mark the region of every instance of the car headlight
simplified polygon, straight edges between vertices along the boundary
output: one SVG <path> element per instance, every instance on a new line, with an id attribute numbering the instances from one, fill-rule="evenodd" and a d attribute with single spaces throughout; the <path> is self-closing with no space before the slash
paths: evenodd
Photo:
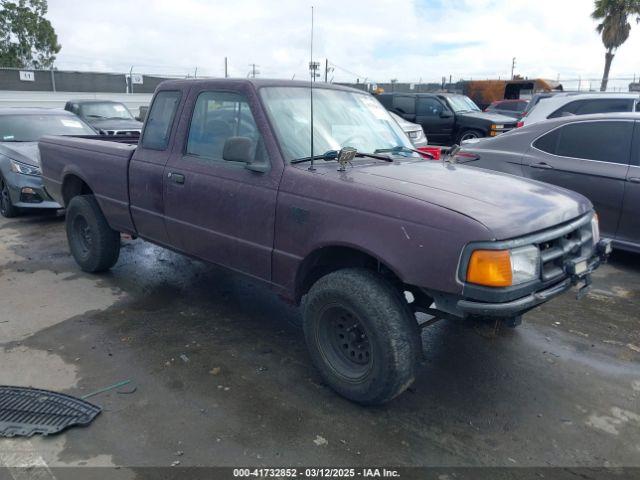
<path id="1" fill-rule="evenodd" d="M 530 245 L 508 250 L 474 250 L 468 264 L 466 280 L 470 283 L 493 287 L 505 287 L 522 284 L 540 277 L 540 252 L 537 247 Z"/>
<path id="2" fill-rule="evenodd" d="M 592 236 L 593 244 L 594 245 L 598 243 L 600 239 L 599 223 L 599 219 L 597 214 L 594 214 L 591 221 Z"/>
<path id="3" fill-rule="evenodd" d="M 10 159 L 10 168 L 13 172 L 25 175 L 37 176 L 41 175 L 41 170 L 37 167 L 32 166 L 19 162 Z"/>

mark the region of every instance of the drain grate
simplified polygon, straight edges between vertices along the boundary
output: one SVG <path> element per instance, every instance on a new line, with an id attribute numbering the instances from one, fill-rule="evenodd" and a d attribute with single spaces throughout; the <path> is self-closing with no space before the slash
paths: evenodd
<path id="1" fill-rule="evenodd" d="M 24 436 L 30 437 L 35 434 L 48 435 L 57 433 L 73 425 L 88 425 L 101 412 L 101 408 L 93 405 L 83 400 L 63 394 L 32 388 L 0 386 L 0 435 L 5 437 Z"/>

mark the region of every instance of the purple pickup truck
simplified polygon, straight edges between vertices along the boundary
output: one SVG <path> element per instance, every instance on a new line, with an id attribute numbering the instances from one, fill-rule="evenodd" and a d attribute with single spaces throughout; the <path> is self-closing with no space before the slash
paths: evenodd
<path id="1" fill-rule="evenodd" d="M 286 299 L 301 304 L 304 332 L 311 358 L 328 384 L 346 398 L 365 404 L 379 404 L 394 398 L 411 384 L 423 354 L 419 329 L 437 318 L 494 318 L 516 326 L 522 314 L 577 285 L 589 286 L 591 273 L 610 252 L 610 242 L 599 238 L 597 218 L 589 201 L 577 193 L 545 184 L 444 161 L 425 160 L 415 153 L 407 137 L 382 106 L 369 94 L 340 86 L 289 81 L 220 79 L 163 82 L 157 89 L 139 141 L 114 137 L 44 137 L 39 144 L 44 182 L 47 191 L 66 208 L 66 227 L 71 253 L 84 272 L 99 272 L 111 268 L 118 261 L 121 232 L 238 272 L 267 285 Z M 313 96 L 313 122 L 309 111 Z"/>

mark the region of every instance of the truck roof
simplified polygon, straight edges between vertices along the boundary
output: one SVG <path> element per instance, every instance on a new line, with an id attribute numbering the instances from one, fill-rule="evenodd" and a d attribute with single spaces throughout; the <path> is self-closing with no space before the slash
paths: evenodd
<path id="1" fill-rule="evenodd" d="M 264 87 L 309 87 L 311 81 L 279 79 L 249 79 L 227 78 L 218 78 L 214 79 L 190 79 L 168 80 L 162 82 L 159 86 L 160 89 L 172 88 L 181 89 L 187 88 L 195 84 L 215 87 L 247 84 L 252 85 L 257 89 Z M 313 88 L 339 90 L 368 94 L 365 91 L 337 84 L 320 82 L 315 82 Z"/>
<path id="2" fill-rule="evenodd" d="M 106 99 L 71 99 L 66 102 L 67 104 L 72 103 L 88 104 L 89 103 L 108 103 L 123 104 L 121 103 L 123 102 Z"/>

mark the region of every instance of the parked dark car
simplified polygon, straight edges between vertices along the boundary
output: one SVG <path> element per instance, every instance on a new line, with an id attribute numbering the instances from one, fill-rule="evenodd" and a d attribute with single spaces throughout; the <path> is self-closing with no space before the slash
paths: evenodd
<path id="1" fill-rule="evenodd" d="M 529 125 L 494 139 L 487 139 L 465 144 L 458 156 L 458 160 L 478 167 L 505 172 L 549 183 L 579 192 L 591 200 L 599 217 L 601 230 L 605 236 L 612 238 L 617 248 L 640 252 L 640 113 L 620 113 L 562 117 Z"/>
<path id="2" fill-rule="evenodd" d="M 65 110 L 72 112 L 78 116 L 98 131 L 101 135 L 116 135 L 139 136 L 143 123 L 135 119 L 129 110 L 123 103 L 105 100 L 80 100 L 71 100 L 66 103 Z"/>
<path id="3" fill-rule="evenodd" d="M 513 118 L 493 113 L 482 112 L 473 101 L 464 95 L 444 93 L 433 94 L 423 93 L 384 93 L 377 96 L 378 100 L 389 110 L 399 115 L 407 120 L 421 125 L 431 144 L 449 145 L 455 143 L 460 143 L 469 139 L 497 135 L 516 127 L 516 122 Z"/>
<path id="4" fill-rule="evenodd" d="M 484 111 L 487 112 L 495 113 L 511 117 L 518 119 L 522 116 L 528 105 L 529 100 L 523 99 L 506 99 L 492 102 Z"/>
<path id="5" fill-rule="evenodd" d="M 314 145 L 311 149 L 310 83 L 281 80 L 168 80 L 157 88 L 139 145 L 105 137 L 93 139 L 46 137 L 40 143 L 45 185 L 67 209 L 66 226 L 71 253 L 85 272 L 106 271 L 118 261 L 121 231 L 241 273 L 267 285 L 292 303 L 301 303 L 304 333 L 312 359 L 328 385 L 347 398 L 366 404 L 384 403 L 404 391 L 414 380 L 422 351 L 418 310 L 440 318 L 489 316 L 516 325 L 523 313 L 588 279 L 606 252 L 608 243 L 600 238 L 590 202 L 580 194 L 507 175 L 423 159 L 414 152 L 407 136 L 374 97 L 358 90 L 323 83 L 314 88 Z M 562 249 L 569 239 L 574 247 Z"/>
<path id="6" fill-rule="evenodd" d="M 60 209 L 60 205 L 43 190 L 37 141 L 44 135 L 92 135 L 96 132 L 74 115 L 66 111 L 36 108 L 1 108 L 0 113 L 0 214 L 8 218 L 18 216 L 23 209 Z"/>

